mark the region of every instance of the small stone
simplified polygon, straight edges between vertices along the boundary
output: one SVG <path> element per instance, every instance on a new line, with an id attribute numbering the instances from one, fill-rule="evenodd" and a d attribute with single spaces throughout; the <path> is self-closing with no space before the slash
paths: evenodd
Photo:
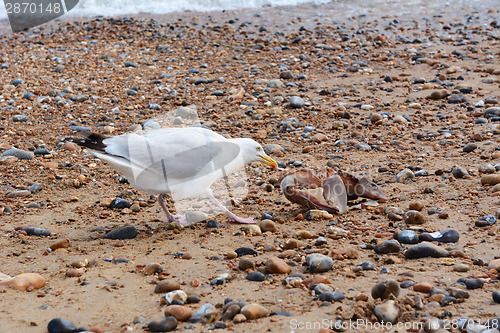
<path id="1" fill-rule="evenodd" d="M 327 302 L 334 302 L 343 301 L 341 300 L 345 299 L 345 295 L 341 292 L 336 291 L 334 292 L 325 292 L 320 294 L 319 299 L 320 301 Z"/>
<path id="2" fill-rule="evenodd" d="M 6 194 L 6 198 L 14 198 L 30 196 L 31 194 L 32 193 L 28 190 L 18 190 L 20 191 L 15 191 L 9 192 Z"/>
<path id="3" fill-rule="evenodd" d="M 241 313 L 245 316 L 247 320 L 253 320 L 265 317 L 268 317 L 270 313 L 266 308 L 259 304 L 253 303 L 245 306 L 241 309 Z"/>
<path id="4" fill-rule="evenodd" d="M 469 279 L 465 280 L 465 284 L 468 290 L 469 289 L 478 289 L 482 288 L 484 284 L 484 280 L 480 278 L 471 278 L 473 279 Z"/>
<path id="5" fill-rule="evenodd" d="M 249 247 L 241 247 L 235 250 L 236 254 L 237 252 L 238 257 L 240 257 L 248 255 L 257 255 L 258 253 L 257 251 Z"/>
<path id="6" fill-rule="evenodd" d="M 40 192 L 43 188 L 43 185 L 39 183 L 36 183 L 31 186 L 30 185 L 29 191 L 32 193 L 36 193 Z"/>
<path id="7" fill-rule="evenodd" d="M 12 117 L 12 121 L 15 122 L 26 122 L 30 119 L 29 116 L 23 115 L 15 115 Z"/>
<path id="8" fill-rule="evenodd" d="M 402 170 L 404 171 L 399 172 L 396 176 L 394 181 L 400 183 L 410 183 L 415 177 L 414 173 L 411 170 L 407 169 Z"/>
<path id="9" fill-rule="evenodd" d="M 197 211 L 189 210 L 188 210 L 185 215 L 186 219 L 188 223 L 195 223 L 202 222 L 208 220 L 209 217 L 207 213 Z"/>
<path id="10" fill-rule="evenodd" d="M 460 235 L 457 230 L 451 229 L 444 229 L 446 230 L 439 231 L 432 233 L 424 233 L 420 234 L 419 239 L 421 241 L 435 242 L 450 243 L 455 243 L 459 241 Z"/>
<path id="11" fill-rule="evenodd" d="M 51 251 L 53 251 L 57 249 L 64 248 L 69 248 L 70 246 L 70 241 L 67 239 L 63 239 L 53 244 L 49 247 Z"/>
<path id="12" fill-rule="evenodd" d="M 409 210 L 413 210 L 420 211 L 424 208 L 424 204 L 423 203 L 419 201 L 414 201 L 416 202 L 411 202 L 409 205 Z"/>
<path id="13" fill-rule="evenodd" d="M 139 204 L 135 203 L 131 205 L 130 210 L 134 212 L 140 212 L 141 209 Z"/>
<path id="14" fill-rule="evenodd" d="M 468 172 L 463 167 L 459 166 L 454 166 L 452 169 L 452 174 L 455 178 L 459 179 L 464 178 L 469 178 L 470 176 Z"/>
<path id="15" fill-rule="evenodd" d="M 442 298 L 440 302 L 441 306 L 447 306 L 451 304 L 453 304 L 457 302 L 457 299 L 455 297 L 451 296 L 446 296 Z"/>
<path id="16" fill-rule="evenodd" d="M 395 323 L 397 318 L 399 314 L 399 309 L 395 304 L 394 300 L 389 300 L 385 302 L 385 303 L 377 305 L 374 310 L 374 312 L 379 322 L 390 323 Z"/>
<path id="17" fill-rule="evenodd" d="M 438 100 L 446 97 L 450 94 L 445 90 L 439 90 L 437 91 L 433 91 L 428 97 L 428 98 L 434 100 Z"/>
<path id="18" fill-rule="evenodd" d="M 283 260 L 277 257 L 272 257 L 266 261 L 266 268 L 270 273 L 275 274 L 288 274 L 291 270 L 290 266 Z"/>
<path id="19" fill-rule="evenodd" d="M 333 265 L 333 260 L 325 255 L 316 253 L 308 255 L 307 255 L 306 259 L 306 263 L 308 264 L 310 272 L 313 273 L 319 273 L 328 271 L 332 269 Z"/>
<path id="20" fill-rule="evenodd" d="M 125 67 L 131 67 L 136 68 L 137 66 L 138 65 L 132 62 L 128 61 L 126 62 L 125 63 Z"/>
<path id="21" fill-rule="evenodd" d="M 476 148 L 477 150 L 477 144 L 475 143 L 469 143 L 465 145 L 463 149 L 463 152 L 468 153 L 469 153 L 475 150 Z"/>
<path id="22" fill-rule="evenodd" d="M 240 313 L 240 310 L 241 308 L 239 304 L 233 303 L 226 308 L 226 306 L 225 305 L 225 310 L 221 318 L 222 321 L 228 321 L 233 320 L 236 315 Z"/>
<path id="23" fill-rule="evenodd" d="M 214 220 L 208 220 L 210 221 L 206 222 L 205 227 L 208 228 L 218 228 L 222 226 L 216 221 Z"/>
<path id="24" fill-rule="evenodd" d="M 398 297 L 400 292 L 400 288 L 399 285 L 396 280 L 390 279 L 379 282 L 372 287 L 371 294 L 374 299 L 385 299 L 389 298 L 389 295 L 395 295 L 393 296 Z"/>
<path id="25" fill-rule="evenodd" d="M 395 239 L 391 239 L 378 244 L 374 247 L 375 252 L 379 254 L 395 253 L 399 253 L 402 249 L 402 247 L 400 243 L 396 240 Z"/>
<path id="26" fill-rule="evenodd" d="M 19 159 L 20 160 L 30 160 L 34 159 L 35 156 L 33 152 L 21 150 L 16 148 L 12 148 L 5 151 L 0 155 L 0 157 L 13 156 Z"/>
<path id="27" fill-rule="evenodd" d="M 177 320 L 172 316 L 168 316 L 170 317 L 167 317 L 161 321 L 157 322 L 150 322 L 147 327 L 150 332 L 168 332 L 172 331 L 176 329 L 178 324 Z"/>
<path id="28" fill-rule="evenodd" d="M 48 324 L 47 328 L 49 333 L 72 333 L 76 332 L 76 326 L 67 320 L 60 318 L 56 318 L 51 320 Z"/>
<path id="29" fill-rule="evenodd" d="M 408 120 L 404 117 L 401 115 L 396 115 L 393 120 L 394 123 L 399 124 L 404 124 L 408 123 Z"/>
<path id="30" fill-rule="evenodd" d="M 289 99 L 290 107 L 293 108 L 301 108 L 304 106 L 305 102 L 301 97 L 295 96 L 291 96 Z"/>
<path id="31" fill-rule="evenodd" d="M 171 316 L 173 316 L 177 321 L 182 322 L 186 322 L 192 317 L 193 313 L 191 309 L 189 307 L 180 305 L 171 305 L 166 307 L 164 313 L 166 317 Z"/>
<path id="32" fill-rule="evenodd" d="M 433 287 L 428 283 L 422 282 L 418 282 L 420 283 L 416 283 L 413 287 L 413 290 L 418 292 L 425 293 L 430 293 L 430 292 Z"/>
<path id="33" fill-rule="evenodd" d="M 468 299 L 470 296 L 469 292 L 465 290 L 457 288 L 450 288 L 449 290 L 449 294 L 454 297 L 458 299 Z"/>
<path id="34" fill-rule="evenodd" d="M 488 264 L 488 269 L 493 269 L 500 273 L 500 259 L 492 259 Z"/>
<path id="35" fill-rule="evenodd" d="M 500 183 L 500 174 L 493 174 L 491 175 L 485 175 L 481 177 L 481 184 L 484 185 L 490 185 L 492 186 Z"/>
<path id="36" fill-rule="evenodd" d="M 146 275 L 152 275 L 159 274 L 163 272 L 163 269 L 160 264 L 156 263 L 152 264 L 150 264 L 145 267 L 143 271 L 143 274 Z"/>
<path id="37" fill-rule="evenodd" d="M 485 227 L 493 225 L 497 222 L 497 218 L 494 215 L 490 214 L 480 218 L 475 222 L 475 226 L 480 227 Z"/>
<path id="38" fill-rule="evenodd" d="M 203 324 L 207 324 L 212 323 L 216 320 L 218 313 L 217 309 L 211 304 L 210 303 L 206 303 L 196 311 L 192 317 L 191 316 L 190 322 L 194 323 L 198 323 L 199 322 Z"/>
<path id="39" fill-rule="evenodd" d="M 154 292 L 157 293 L 167 293 L 176 290 L 180 290 L 180 284 L 177 282 L 173 280 L 162 280 L 164 281 L 160 281 L 155 287 Z"/>
<path id="40" fill-rule="evenodd" d="M 129 202 L 128 200 L 118 197 L 116 197 L 111 203 L 109 207 L 113 209 L 119 209 L 130 208 L 131 206 L 130 200 Z"/>
<path id="41" fill-rule="evenodd" d="M 4 279 L 0 280 L 0 287 L 3 286 L 16 290 L 21 291 L 31 291 L 39 289 L 45 287 L 46 281 L 44 277 L 36 273 L 23 273 L 18 275 L 13 278 L 7 277 L 6 275 Z M 2 275 L 0 272 L 0 276 Z"/>
<path id="42" fill-rule="evenodd" d="M 359 264 L 362 270 L 366 271 L 371 270 L 375 270 L 377 267 L 378 266 L 374 263 L 370 261 L 365 261 Z"/>
<path id="43" fill-rule="evenodd" d="M 260 282 L 265 281 L 265 276 L 262 272 L 258 271 L 254 271 L 254 272 L 249 273 L 246 278 L 249 281 Z"/>
<path id="44" fill-rule="evenodd" d="M 184 291 L 180 290 L 176 290 L 169 292 L 162 297 L 160 301 L 161 304 L 166 304 L 171 305 L 175 301 L 180 301 L 184 304 L 187 300 L 187 295 Z"/>
<path id="45" fill-rule="evenodd" d="M 261 236 L 262 234 L 262 232 L 259 226 L 251 224 L 252 225 L 246 225 L 242 228 L 246 235 L 251 236 Z"/>
<path id="46" fill-rule="evenodd" d="M 85 272 L 85 268 L 71 268 L 67 270 L 65 275 L 68 277 L 79 277 Z"/>
<path id="47" fill-rule="evenodd" d="M 51 235 L 51 232 L 49 230 L 41 228 L 31 227 L 26 227 L 21 230 L 25 232 L 26 232 L 27 235 L 47 237 Z"/>
<path id="48" fill-rule="evenodd" d="M 267 87 L 272 88 L 280 88 L 284 87 L 284 83 L 280 80 L 276 79 L 277 80 L 272 80 L 268 81 L 267 86 Z"/>
<path id="49" fill-rule="evenodd" d="M 258 225 L 262 231 L 263 232 L 268 232 L 268 231 L 273 233 L 277 231 L 277 227 L 275 223 L 271 220 L 269 219 L 265 219 L 261 221 Z"/>
<path id="50" fill-rule="evenodd" d="M 16 79 L 14 80 L 10 83 L 10 84 L 17 87 L 17 86 L 21 85 L 25 83 L 25 81 L 21 79 Z"/>
<path id="51" fill-rule="evenodd" d="M 500 303 L 500 291 L 496 290 L 498 291 L 493 291 L 492 294 L 492 298 L 495 303 Z"/>
<path id="52" fill-rule="evenodd" d="M 240 323 L 245 322 L 247 320 L 245 315 L 241 314 L 241 313 L 237 314 L 236 314 L 233 319 L 233 322 L 237 324 Z"/>
<path id="53" fill-rule="evenodd" d="M 415 282 L 411 280 L 406 280 L 401 282 L 400 287 L 405 289 L 408 288 L 409 288 L 415 285 Z"/>
<path id="54" fill-rule="evenodd" d="M 440 258 L 441 257 L 448 257 L 449 255 L 448 251 L 432 243 L 427 242 L 423 242 L 412 246 L 406 250 L 405 255 L 406 259 L 416 259 L 428 257 Z"/>
<path id="55" fill-rule="evenodd" d="M 111 231 L 104 236 L 104 238 L 117 240 L 115 239 L 132 239 L 136 237 L 138 233 L 138 231 L 135 226 L 129 225 Z"/>
<path id="56" fill-rule="evenodd" d="M 249 269 L 255 269 L 255 265 L 253 261 L 252 260 L 247 258 L 244 258 L 239 261 L 238 267 L 241 271 L 245 271 Z"/>
<path id="57" fill-rule="evenodd" d="M 418 225 L 423 224 L 426 222 L 426 218 L 425 217 L 422 213 L 415 210 L 408 210 L 404 215 L 404 219 L 407 224 L 414 225 Z"/>
<path id="58" fill-rule="evenodd" d="M 496 172 L 496 171 L 495 167 L 491 164 L 484 164 L 480 166 L 478 170 L 480 172 L 478 173 L 487 174 L 492 174 Z"/>
<path id="59" fill-rule="evenodd" d="M 465 264 L 455 264 L 453 267 L 453 271 L 460 272 L 465 272 L 469 271 L 470 268 L 469 265 Z"/>
<path id="60" fill-rule="evenodd" d="M 403 244 L 417 244 L 419 241 L 419 234 L 412 230 L 403 230 L 398 233 L 397 236 L 398 241 Z"/>

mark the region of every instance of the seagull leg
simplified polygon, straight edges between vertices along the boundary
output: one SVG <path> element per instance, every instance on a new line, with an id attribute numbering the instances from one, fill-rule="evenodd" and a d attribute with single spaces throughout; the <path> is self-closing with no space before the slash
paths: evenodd
<path id="1" fill-rule="evenodd" d="M 218 207 L 225 213 L 227 214 L 230 219 L 234 222 L 244 224 L 254 224 L 256 223 L 253 218 L 246 218 L 240 217 L 236 215 L 230 211 L 218 200 L 214 197 L 212 193 L 209 193 L 209 197 L 214 204 Z"/>
<path id="2" fill-rule="evenodd" d="M 164 211 L 167 217 L 168 222 L 177 222 L 183 225 L 187 225 L 188 224 L 187 221 L 183 215 L 172 215 L 167 208 L 164 202 L 163 198 L 163 194 L 159 194 L 157 199 L 159 204 Z"/>

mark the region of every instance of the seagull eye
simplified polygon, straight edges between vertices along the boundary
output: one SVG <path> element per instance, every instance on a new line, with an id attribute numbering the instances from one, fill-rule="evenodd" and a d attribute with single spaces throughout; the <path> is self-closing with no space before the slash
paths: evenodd
<path id="1" fill-rule="evenodd" d="M 257 147 L 256 149 L 257 151 L 261 151 L 261 147 Z"/>

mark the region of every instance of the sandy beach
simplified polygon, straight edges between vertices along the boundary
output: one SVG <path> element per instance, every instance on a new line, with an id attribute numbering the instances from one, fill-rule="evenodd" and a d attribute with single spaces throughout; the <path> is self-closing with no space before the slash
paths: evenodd
<path id="1" fill-rule="evenodd" d="M 59 326 L 59 332 L 89 331 L 96 332 L 130 332 L 155 331 L 153 323 L 169 318 L 164 324 L 180 332 L 333 332 L 333 323 L 347 323 L 347 331 L 436 332 L 429 322 L 454 333 L 462 316 L 485 326 L 473 332 L 484 332 L 500 314 L 499 298 L 500 138 L 500 2 L 448 2 L 435 0 L 406 3 L 390 2 L 368 6 L 354 0 L 325 4 L 200 13 L 192 12 L 107 18 L 65 17 L 53 23 L 21 33 L 10 33 L 5 21 L 2 25 L 0 71 L 0 332 L 48 332 L 47 325 L 55 318 L 63 318 L 76 326 Z M 327 167 L 372 179 L 387 196 L 386 203 L 360 197 L 349 204 L 359 206 L 340 215 L 314 211 L 288 201 L 280 189 L 281 173 L 256 162 L 246 168 L 247 195 L 231 210 L 242 216 L 256 217 L 256 228 L 233 223 L 212 209 L 204 212 L 210 221 L 186 227 L 168 223 L 155 198 L 133 188 L 111 167 L 63 138 L 75 136 L 70 126 L 80 126 L 105 135 L 117 135 L 140 130 L 145 121 L 166 119 L 179 114 L 179 107 L 196 113 L 204 126 L 229 137 L 250 137 L 261 143 L 268 154 L 291 170 L 306 168 L 324 177 Z M 36 273 L 45 279 L 43 286 L 20 291 L 1 283 L 22 273 Z M 417 234 L 417 242 L 436 257 L 413 258 L 401 231 Z M 454 229 L 460 239 L 425 243 L 422 234 Z M 180 289 L 188 298 L 169 306 L 163 295 Z M 374 298 L 381 285 L 386 280 L 396 281 L 384 297 Z M 380 315 L 396 315 L 391 327 L 369 326 L 381 321 Z M 110 239 L 106 234 L 129 225 L 136 231 Z M 314 269 L 310 255 L 333 265 L 323 271 Z M 226 311 L 232 299 L 234 314 Z M 175 323 L 164 312 L 177 316 Z"/>

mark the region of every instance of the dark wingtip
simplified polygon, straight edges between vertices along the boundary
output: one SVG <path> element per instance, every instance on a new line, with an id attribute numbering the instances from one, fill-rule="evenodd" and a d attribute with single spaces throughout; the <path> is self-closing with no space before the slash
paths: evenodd
<path id="1" fill-rule="evenodd" d="M 81 138 L 77 138 L 71 137 L 65 138 L 64 141 L 71 142 L 79 145 L 80 146 L 96 150 L 104 151 L 106 146 L 102 141 L 110 137 L 96 133 L 91 132 L 90 129 L 76 126 L 71 126 L 71 128 L 77 132 L 77 134 L 81 136 Z"/>

